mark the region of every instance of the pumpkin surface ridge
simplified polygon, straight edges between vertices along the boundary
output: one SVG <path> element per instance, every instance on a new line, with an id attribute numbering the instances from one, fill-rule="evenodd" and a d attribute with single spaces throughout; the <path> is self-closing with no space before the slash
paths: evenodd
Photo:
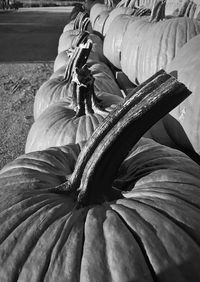
<path id="1" fill-rule="evenodd" d="M 179 208 L 183 209 L 182 203 L 185 202 L 186 209 L 187 208 L 191 209 L 194 214 L 199 212 L 199 206 L 194 204 L 189 200 L 186 198 L 177 193 L 176 194 L 168 191 L 169 190 L 165 191 L 163 188 L 163 191 L 151 189 L 151 191 L 148 190 L 150 189 L 143 189 L 139 191 L 135 191 L 137 190 L 133 188 L 135 190 L 128 193 L 127 191 L 126 197 L 128 194 L 131 194 L 130 198 L 129 195 L 128 198 L 128 199 L 132 199 L 137 198 L 134 200 L 142 201 L 153 202 L 154 197 L 158 199 L 158 203 L 157 201 L 155 205 L 158 205 L 159 202 L 162 207 L 161 203 L 162 204 L 168 203 L 171 203 L 172 206 L 176 204 L 177 204 L 177 208 Z"/>
<path id="2" fill-rule="evenodd" d="M 149 248 L 148 243 L 148 236 L 152 235 L 154 240 L 155 248 L 162 248 L 164 253 L 167 258 L 167 261 L 171 259 L 165 247 L 157 234 L 156 228 L 141 215 L 137 209 L 135 209 L 123 203 L 123 201 L 128 199 L 123 199 L 125 200 L 120 200 L 122 203 L 112 205 L 113 208 L 117 211 L 124 222 L 128 227 L 133 235 L 136 239 L 140 248 L 142 251 L 144 257 L 147 264 L 150 269 L 153 280 L 153 281 L 157 281 L 156 276 L 156 274 L 159 275 L 159 273 L 156 273 L 157 271 L 155 264 L 156 263 L 155 258 L 151 261 L 152 255 L 153 255 Z M 129 220 L 127 220 L 127 216 L 130 216 L 131 213 L 132 218 L 134 213 L 134 219 L 137 220 L 136 224 L 130 224 L 133 223 L 133 219 Z M 131 199 L 132 203 L 132 205 L 136 204 L 140 204 L 140 200 L 138 199 Z M 148 234 L 142 233 L 144 229 L 147 233 Z M 138 228 L 137 224 L 139 222 L 140 224 Z M 164 260 L 163 264 L 167 263 Z M 139 227 L 143 229 L 140 231 Z M 149 240 L 152 241 L 152 239 Z M 156 256 L 156 251 L 155 254 Z"/>
<path id="3" fill-rule="evenodd" d="M 44 277 L 44 281 L 51 281 L 52 278 L 54 282 L 55 281 L 63 281 L 59 279 L 72 279 L 73 276 L 74 281 L 78 281 L 78 277 L 79 269 L 78 267 L 79 259 L 77 252 L 75 248 L 75 255 L 77 255 L 77 262 L 74 261 L 74 265 L 73 266 L 71 265 L 67 266 L 67 262 L 65 267 L 69 269 L 62 269 L 62 272 L 58 273 L 59 262 L 61 266 L 63 264 L 62 260 L 62 256 L 66 253 L 66 246 L 68 246 L 70 252 L 70 246 L 69 246 L 72 235 L 70 234 L 73 233 L 75 228 L 77 231 L 77 226 L 81 224 L 80 223 L 77 224 L 77 223 L 73 225 L 75 226 L 71 226 L 71 230 L 67 232 L 69 233 L 67 238 L 64 238 L 63 235 L 65 228 L 61 233 L 59 239 L 55 245 L 51 253 L 51 256 L 49 262 L 48 269 L 47 269 Z M 73 270 L 76 266 L 77 273 Z M 68 254 L 66 254 L 66 259 L 68 256 Z M 63 271 L 66 270 L 67 274 Z M 59 274 L 61 275 L 59 278 Z M 70 276 L 71 278 L 67 277 Z M 79 248 L 81 247 L 80 245 Z"/>
<path id="4" fill-rule="evenodd" d="M 39 276 L 39 278 L 41 281 L 45 281 L 46 272 L 47 272 L 50 265 L 51 257 L 52 252 L 59 238 L 63 228 L 64 224 L 64 222 L 62 222 L 60 226 L 58 224 L 58 228 L 56 225 L 53 229 L 52 227 L 51 241 L 49 240 L 51 242 L 48 242 L 48 248 L 49 249 L 45 250 L 45 256 L 43 262 L 43 268 Z M 28 262 L 30 260 L 31 260 L 32 253 L 34 253 L 34 248 L 33 250 L 29 256 L 24 263 L 24 267 Z M 39 244 L 39 240 L 38 239 L 36 246 Z M 44 232 L 46 233 L 48 230 L 48 229 Z M 22 275 L 21 272 L 20 275 Z"/>
<path id="5" fill-rule="evenodd" d="M 172 218 L 166 214 L 165 215 L 166 210 L 161 209 L 157 209 L 157 208 L 147 203 L 139 202 L 142 200 L 137 198 L 133 200 L 127 199 L 122 199 L 118 200 L 118 201 L 126 206 L 131 209 L 136 209 L 136 211 L 141 217 L 145 216 L 146 220 L 148 220 L 148 223 L 151 224 L 153 223 L 153 226 L 160 229 L 162 227 L 155 222 L 159 219 L 161 223 L 163 219 L 163 224 L 165 224 L 166 219 L 166 223 L 165 227 L 168 228 L 168 224 L 173 224 L 178 231 L 179 227 L 182 234 L 183 233 L 188 239 L 189 240 L 193 241 L 194 245 L 198 244 L 197 243 L 193 238 L 189 238 L 187 232 L 179 226 L 177 226 L 173 223 L 177 220 L 174 218 Z M 200 250 L 198 247 L 196 248 L 198 256 L 200 256 Z M 196 235 L 199 237 L 199 232 L 195 228 Z M 157 205 L 157 200 L 153 204 Z M 156 214 L 160 215 L 157 218 Z M 177 238 L 177 242 L 179 239 L 181 238 Z M 173 231 L 173 227 L 171 230 Z"/>
<path id="6" fill-rule="evenodd" d="M 21 245 L 25 248 L 20 250 L 22 251 L 20 254 L 21 256 L 24 250 L 27 257 L 29 252 L 34 247 L 36 242 L 37 242 L 38 236 L 42 236 L 41 235 L 45 230 L 45 228 L 57 220 L 64 211 L 66 207 L 60 207 L 64 205 L 59 201 L 55 207 L 55 202 L 51 204 L 53 205 L 48 204 L 40 208 L 33 213 L 28 216 L 27 219 L 20 223 L 18 223 L 18 226 L 14 226 L 14 229 L 8 234 L 3 242 L 1 242 L 1 248 L 3 248 L 3 245 L 7 244 L 8 245 L 9 243 L 9 253 L 7 257 L 8 261 L 13 251 L 15 253 L 16 249 L 20 243 L 20 245 L 25 240 L 26 245 Z M 43 213 L 46 209 L 51 218 L 51 222 L 49 224 L 48 220 L 48 217 Z M 52 219 L 51 215 L 52 211 L 57 216 L 53 218 Z M 22 225 L 24 228 L 23 232 L 24 230 L 23 236 L 19 234 L 22 233 L 22 229 L 21 231 Z M 44 220 L 42 221 L 41 221 L 39 227 L 37 224 L 38 219 L 39 220 Z M 38 214 L 42 215 L 41 219 L 37 218 Z M 14 240 L 16 235 L 18 237 L 18 241 Z M 33 244 L 29 244 L 29 239 L 32 243 Z M 22 260 L 19 260 L 21 265 L 22 261 Z M 57 210 L 57 213 L 55 213 L 55 210 Z M 32 233 L 33 236 L 29 238 L 30 237 Z M 6 252 L 5 254 L 4 258 L 5 260 Z M 23 261 L 25 259 L 23 256 Z M 15 235 L 12 234 L 14 233 Z"/>
<path id="7" fill-rule="evenodd" d="M 85 263 L 85 261 L 87 257 L 87 253 L 88 245 L 93 244 L 93 242 L 94 238 L 90 238 L 91 226 L 95 226 L 95 234 L 96 232 L 99 236 L 100 245 L 95 244 L 96 253 L 101 252 L 102 254 L 102 260 L 104 261 L 99 260 L 99 266 L 98 264 L 99 271 L 103 272 L 104 274 L 104 279 L 108 281 L 113 281 L 109 267 L 109 265 L 106 247 L 106 240 L 103 228 L 100 223 L 104 223 L 102 222 L 105 221 L 106 217 L 106 210 L 110 208 L 108 204 L 101 206 L 91 206 L 91 207 L 88 211 L 87 215 L 85 219 L 84 230 L 84 238 L 85 242 L 84 247 L 82 251 L 81 268 L 82 269 L 84 269 Z M 84 272 L 80 271 L 80 277 L 84 276 Z M 98 281 L 98 276 L 94 278 Z M 91 259 L 93 259 L 92 256 Z M 95 260 L 95 255 L 94 258 Z"/>
<path id="8" fill-rule="evenodd" d="M 157 276 L 159 276 L 160 264 L 165 268 L 169 262 L 170 263 L 171 259 L 165 247 L 162 242 L 157 235 L 156 229 L 143 217 L 141 215 L 137 210 L 130 207 L 122 203 L 120 204 L 115 204 L 111 207 L 116 210 L 124 223 L 133 235 L 137 242 L 140 248 L 145 259 L 146 263 L 150 269 L 153 281 L 157 281 Z M 153 250 L 159 249 L 159 250 L 165 258 L 165 261 L 160 260 L 159 256 L 157 257 L 156 251 Z M 134 204 L 134 200 L 132 204 Z"/>
<path id="9" fill-rule="evenodd" d="M 49 241 L 48 249 L 46 248 L 45 252 L 46 254 L 42 261 L 42 272 L 40 269 L 39 274 L 39 276 L 40 278 L 44 276 L 46 271 L 46 266 L 50 265 L 49 264 L 48 262 L 50 258 L 51 257 L 47 254 L 52 252 L 52 250 L 56 244 L 56 242 L 59 236 L 59 233 L 62 232 L 63 225 L 65 224 L 64 218 L 65 219 L 66 217 L 66 215 L 64 215 L 63 218 L 60 218 L 57 220 L 44 231 L 44 233 L 42 233 L 40 237 L 36 243 L 34 247 L 30 252 L 30 254 L 24 262 L 23 267 L 23 271 L 24 272 L 20 273 L 20 277 L 22 274 L 22 278 L 24 275 L 25 277 L 24 279 L 28 280 L 32 278 L 26 276 L 29 276 L 27 272 L 28 272 L 28 266 L 26 269 L 26 264 L 31 264 L 32 255 L 33 256 L 34 256 L 35 249 L 37 249 L 37 245 L 40 245 L 40 241 L 43 236 L 45 236 L 46 233 L 49 233 L 49 228 L 51 231 L 51 237 Z M 58 224 L 54 224 L 58 222 L 58 220 L 61 225 L 61 226 Z M 34 258 L 32 259 L 37 260 L 37 256 L 36 258 L 32 257 Z M 42 246 L 40 246 L 40 251 Z M 24 273 L 25 271 L 25 275 Z"/>
<path id="10" fill-rule="evenodd" d="M 196 208 L 189 204 L 184 200 L 184 201 L 179 203 L 179 205 L 175 204 L 175 202 L 170 203 L 170 201 L 169 200 L 159 199 L 159 203 L 158 201 L 154 201 L 154 195 L 149 197 L 149 194 L 147 198 L 144 197 L 140 198 L 137 197 L 134 201 L 138 202 L 138 203 L 151 208 L 155 211 L 167 218 L 172 222 L 175 223 L 178 228 L 179 228 L 188 235 L 189 235 L 197 246 L 197 249 L 199 249 L 198 246 L 200 242 L 199 229 L 198 222 L 199 212 L 199 208 Z M 190 220 L 185 220 L 188 212 L 192 214 L 191 218 L 188 219 Z M 184 211 L 184 207 L 180 204 L 184 204 L 186 208 L 186 211 Z M 195 227 L 195 233 L 193 230 Z M 193 218 L 194 215 L 194 220 Z"/>
<path id="11" fill-rule="evenodd" d="M 23 200 L 19 202 L 13 204 L 9 209 L 4 210 L 0 213 L 1 218 L 5 216 L 7 220 L 6 222 L 4 219 L 4 224 L 2 225 L 6 229 L 2 230 L 0 241 L 0 245 L 1 244 L 9 238 L 17 229 L 21 227 L 20 225 L 22 224 L 26 224 L 26 221 L 30 219 L 30 217 L 34 217 L 36 213 L 40 213 L 45 209 L 47 209 L 50 205 L 55 206 L 55 203 L 58 203 L 60 207 L 60 201 L 59 201 L 55 199 L 45 199 L 39 202 L 37 202 L 38 198 L 37 197 L 33 198 L 30 197 Z M 23 213 L 19 213 L 21 212 L 21 205 L 24 204 L 25 206 L 30 202 L 31 205 L 23 209 Z M 12 223 L 12 227 L 8 228 L 5 227 L 8 226 L 7 222 L 11 221 Z M 16 210 L 16 214 L 12 214 L 12 209 L 16 209 L 17 206 L 18 210 Z M 36 201 L 34 204 L 31 203 L 33 199 Z M 13 215 L 11 217 L 10 214 L 11 214 Z"/>
<path id="12" fill-rule="evenodd" d="M 106 219 L 103 224 L 104 230 L 104 237 L 105 235 L 107 250 L 106 248 L 108 259 L 109 265 L 112 272 L 112 281 L 129 281 L 133 280 L 137 281 L 138 272 L 142 274 L 141 281 L 145 281 L 152 282 L 150 271 L 145 263 L 145 259 L 138 244 L 137 240 L 133 237 L 131 232 L 123 221 L 120 217 L 118 213 L 117 213 L 111 209 L 106 211 Z M 127 265 L 128 260 L 120 271 L 120 272 L 115 274 L 115 271 L 112 269 L 117 266 L 117 261 L 119 261 L 124 260 L 123 256 L 123 252 L 128 248 L 128 255 L 132 253 L 137 256 L 132 256 L 132 261 L 138 266 L 135 268 L 130 270 L 131 266 Z M 113 231 L 118 232 L 118 234 L 114 233 L 114 238 L 112 239 L 111 235 Z M 111 251 L 114 245 L 116 250 L 112 255 Z M 122 235 L 123 234 L 125 238 L 124 242 L 120 240 Z M 120 252 L 116 249 L 119 249 L 121 253 L 121 256 L 119 256 Z M 117 260 L 116 260 L 115 256 L 117 256 Z M 128 276 L 131 274 L 131 277 Z M 108 231 L 110 231 L 110 235 Z"/>
<path id="13" fill-rule="evenodd" d="M 159 224 L 155 225 L 154 224 L 152 219 L 156 218 L 156 216 L 150 215 L 150 217 L 144 215 L 138 212 L 141 210 L 136 207 L 136 211 L 134 211 L 135 214 L 138 215 L 139 223 L 142 219 L 143 223 L 140 227 L 142 229 L 137 228 L 137 223 L 135 223 L 131 217 L 127 218 L 127 212 L 126 214 L 122 208 L 120 212 L 125 219 L 127 225 L 129 223 L 130 228 L 134 229 L 136 233 L 139 233 L 139 240 L 143 240 L 143 247 L 148 255 L 149 259 L 150 260 L 154 270 L 154 273 L 156 273 L 156 277 L 160 277 L 161 281 L 167 281 L 167 275 L 162 272 L 164 266 L 164 269 L 170 265 L 174 259 L 173 252 L 171 255 L 167 248 L 169 247 L 168 242 L 163 240 L 162 236 L 159 235 Z M 177 273 L 183 280 L 180 281 L 190 281 L 183 278 L 180 270 L 171 268 L 168 273 L 173 280 L 169 281 L 177 281 L 176 279 Z M 126 204 L 129 212 L 133 217 L 133 210 L 131 214 L 131 208 Z M 175 225 L 166 219 L 165 225 L 166 227 L 167 221 L 169 225 Z M 147 213 L 151 211 L 151 208 L 147 207 Z M 158 222 L 162 222 L 162 215 L 161 217 Z M 160 251 L 157 255 L 157 248 Z M 152 232 L 151 235 L 147 233 Z M 159 269 L 161 265 L 162 269 Z M 141 204 L 141 209 L 143 206 Z M 162 259 L 164 256 L 164 260 Z M 118 206 L 115 207 L 118 208 Z M 155 213 L 156 215 L 156 210 Z M 163 234 L 164 236 L 164 231 Z"/>
<path id="14" fill-rule="evenodd" d="M 55 267 L 56 260 L 59 260 L 59 257 L 62 252 L 66 242 L 67 242 L 74 227 L 74 222 L 79 220 L 77 219 L 80 218 L 80 214 L 78 213 L 74 214 L 73 215 L 71 211 L 70 213 L 64 216 L 64 223 L 61 231 L 59 235 L 59 238 L 53 248 L 51 252 L 51 256 L 49 262 L 49 267 L 50 268 L 46 271 L 45 276 L 50 276 L 49 269 L 54 267 Z M 81 216 L 81 218 L 83 217 L 85 216 Z M 81 224 L 82 226 L 82 223 Z"/>

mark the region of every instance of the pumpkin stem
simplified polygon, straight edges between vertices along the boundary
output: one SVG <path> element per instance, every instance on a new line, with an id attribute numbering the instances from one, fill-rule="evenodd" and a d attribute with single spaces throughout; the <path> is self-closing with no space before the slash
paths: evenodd
<path id="1" fill-rule="evenodd" d="M 90 52 L 92 48 L 92 44 L 91 40 L 87 40 L 86 44 L 85 42 L 76 47 L 73 52 L 67 65 L 64 77 L 64 79 L 66 82 L 70 82 L 72 79 L 72 75 L 74 70 L 77 68 L 81 69 L 86 63 L 87 60 L 89 56 Z M 87 32 L 87 38 L 86 36 L 85 41 L 88 37 L 88 33 Z"/>
<path id="2" fill-rule="evenodd" d="M 165 19 L 165 12 L 166 0 L 155 0 L 153 5 L 149 21 L 152 22 L 157 22 L 161 20 Z"/>
<path id="3" fill-rule="evenodd" d="M 80 154 L 73 173 L 66 183 L 60 186 L 54 188 L 53 192 L 70 193 L 78 193 L 78 202 L 80 206 L 94 204 L 101 202 L 105 198 L 111 200 L 116 199 L 122 192 L 111 187 L 119 167 L 121 163 L 131 149 L 149 128 L 191 94 L 191 93 L 182 83 L 178 82 L 175 78 L 161 70 L 146 81 L 133 90 L 122 103 L 116 106 L 112 113 L 108 115 L 95 131 L 88 141 L 86 145 L 82 150 Z"/>
<path id="4" fill-rule="evenodd" d="M 74 72 L 72 82 L 76 84 L 75 92 L 74 90 L 73 93 L 73 102 L 74 108 L 76 112 L 76 117 L 79 117 L 88 114 L 92 114 L 94 113 L 94 109 L 102 112 L 107 113 L 101 106 L 101 101 L 96 95 L 94 91 L 94 79 L 91 73 L 86 64 L 85 64 L 82 69 L 80 69 L 76 68 Z"/>
<path id="5" fill-rule="evenodd" d="M 107 5 L 109 9 L 110 8 L 111 8 L 115 6 L 114 3 L 114 1 L 112 0 L 105 0 L 105 5 Z"/>
<path id="6" fill-rule="evenodd" d="M 139 7 L 137 4 L 137 0 L 130 0 L 130 2 L 128 4 L 128 8 L 135 9 L 137 9 L 140 8 L 138 9 L 143 8 L 145 7 Z"/>
<path id="7" fill-rule="evenodd" d="M 74 23 L 74 29 L 80 29 L 80 27 L 82 23 L 82 21 L 83 21 L 90 16 L 89 15 L 87 12 L 79 12 L 76 17 Z"/>
<path id="8" fill-rule="evenodd" d="M 192 1 L 188 0 L 185 0 L 182 5 L 178 11 L 178 12 L 177 16 L 180 17 L 188 17 L 193 18 L 195 13 L 196 7 L 197 9 L 197 4 Z"/>
<path id="9" fill-rule="evenodd" d="M 74 71 L 72 80 L 76 85 L 75 93 L 73 90 L 74 97 L 73 98 L 74 103 L 74 107 L 76 111 L 76 117 L 79 117 L 84 115 L 87 113 L 92 114 L 90 113 L 94 113 L 93 108 L 92 110 L 91 93 L 91 86 L 94 82 L 94 78 L 92 76 L 90 71 L 87 67 L 87 65 L 85 65 L 80 69 L 76 68 Z"/>
<path id="10" fill-rule="evenodd" d="M 89 55 L 92 47 L 92 43 L 89 39 L 85 44 L 83 43 L 78 46 L 74 51 L 71 56 L 67 66 L 64 78 L 66 82 L 72 83 L 73 92 L 72 99 L 72 106 L 76 112 L 76 117 L 79 117 L 83 115 L 88 114 L 94 113 L 93 107 L 102 112 L 107 112 L 102 109 L 100 101 L 97 97 L 94 91 L 94 79 L 91 73 L 86 64 Z"/>
<path id="11" fill-rule="evenodd" d="M 134 14 L 132 15 L 137 16 L 151 15 L 151 10 L 149 8 L 141 7 L 139 8 L 137 8 L 134 13 Z"/>
<path id="12" fill-rule="evenodd" d="M 84 31 L 87 30 L 88 26 L 90 23 L 90 19 L 89 18 L 85 18 L 81 23 L 80 28 L 80 30 Z"/>
<path id="13" fill-rule="evenodd" d="M 82 31 L 86 31 L 87 29 L 88 24 L 90 23 L 89 14 L 86 12 L 79 12 L 75 19 L 73 29 L 80 29 Z"/>

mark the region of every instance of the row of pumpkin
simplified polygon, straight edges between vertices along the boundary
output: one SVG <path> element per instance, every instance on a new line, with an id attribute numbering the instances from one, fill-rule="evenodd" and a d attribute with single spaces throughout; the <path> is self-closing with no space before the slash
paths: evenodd
<path id="1" fill-rule="evenodd" d="M 171 112 L 171 116 L 167 116 L 155 125 L 146 135 L 163 144 L 182 149 L 183 151 L 190 150 L 192 145 L 199 154 L 200 150 L 200 132 L 198 126 L 199 111 L 200 101 L 198 91 L 198 44 L 200 28 L 200 21 L 186 17 L 173 17 L 167 20 L 163 20 L 164 17 L 165 1 L 155 1 L 152 11 L 142 8 L 129 8 L 119 7 L 112 9 L 106 5 L 97 3 L 91 7 L 90 14 L 90 22 L 85 12 L 84 14 L 64 27 L 63 32 L 60 37 L 58 47 L 58 55 L 55 60 L 54 67 L 54 72 L 50 79 L 40 87 L 35 98 L 34 109 L 35 122 L 28 136 L 26 147 L 26 152 L 34 151 L 52 146 L 57 146 L 62 145 L 68 142 L 80 141 L 78 134 L 75 140 L 72 133 L 70 139 L 62 129 L 63 134 L 59 131 L 59 127 L 63 128 L 64 119 L 60 123 L 60 115 L 63 117 L 65 107 L 69 108 L 72 102 L 68 101 L 69 105 L 63 105 L 58 109 L 57 104 L 53 107 L 57 112 L 53 115 L 52 109 L 48 110 L 38 119 L 41 113 L 50 105 L 63 99 L 69 98 L 72 94 L 71 84 L 66 82 L 63 78 L 66 66 L 70 56 L 70 50 L 77 46 L 85 36 L 93 41 L 92 48 L 87 63 L 95 79 L 94 88 L 102 96 L 107 96 L 107 93 L 123 97 L 123 96 L 107 63 L 108 61 L 115 67 L 122 70 L 135 85 L 144 81 L 157 71 L 162 68 L 173 74 L 191 90 L 193 95 L 182 103 Z M 102 29 L 96 28 L 96 24 L 101 16 L 107 14 L 105 22 L 100 21 L 104 27 L 107 24 L 107 31 L 104 35 Z M 93 125 L 88 127 L 90 134 L 94 130 Z M 181 124 L 189 139 L 188 141 L 185 135 L 180 125 Z M 86 134 L 82 139 L 87 139 L 89 135 Z M 142 11 L 142 15 L 136 15 Z M 188 69 L 192 70 L 188 75 Z M 143 16 L 148 13 L 150 16 Z M 194 53 L 190 51 L 196 49 Z"/>
<path id="2" fill-rule="evenodd" d="M 156 281 L 184 281 L 195 282 L 200 279 L 199 263 L 200 259 L 200 226 L 199 221 L 200 199 L 200 166 L 182 152 L 160 144 L 148 138 L 141 138 L 145 131 L 182 100 L 190 94 L 186 87 L 164 71 L 158 72 L 138 87 L 124 99 L 123 94 L 116 81 L 113 73 L 105 63 L 107 61 L 100 49 L 103 45 L 102 38 L 85 31 L 72 31 L 68 33 L 74 39 L 64 41 L 71 46 L 58 53 L 54 66 L 54 72 L 49 80 L 44 83 L 36 94 L 34 105 L 34 123 L 28 135 L 25 155 L 21 156 L 3 168 L 0 173 L 0 280 L 5 282 L 28 281 L 99 281 L 114 282 L 142 281 L 149 282 Z M 166 126 L 171 124 L 170 116 L 166 115 L 154 128 L 156 138 L 160 138 Z M 81 18 L 81 26 L 87 26 L 83 12 L 69 25 L 76 26 Z M 59 42 L 59 51 L 67 31 L 66 26 Z M 177 142 L 184 138 L 179 131 Z M 89 138 L 98 124 L 98 130 Z M 59 67 L 61 60 L 62 55 L 64 63 Z M 173 100 L 169 101 L 170 95 L 173 95 Z M 88 139 L 87 146 L 83 140 Z M 87 59 L 87 66 L 83 65 Z"/>
<path id="3" fill-rule="evenodd" d="M 198 47 L 200 43 L 200 30 L 199 11 L 200 3 L 187 0 L 182 2 L 182 6 L 176 11 L 166 15 L 165 10 L 169 1 L 157 1 L 133 1 L 134 5 L 138 2 L 142 2 L 142 6 L 128 6 L 126 5 L 127 1 L 121 1 L 115 8 L 104 4 L 96 3 L 91 7 L 90 16 L 93 29 L 100 33 L 104 39 L 103 50 L 105 57 L 117 68 L 122 70 L 134 84 L 138 85 L 143 82 L 160 69 L 164 69 L 173 75 L 186 85 L 191 90 L 193 94 L 170 113 L 183 127 L 197 153 L 200 153 L 200 136 L 199 119 L 200 99 L 199 94 L 200 82 L 198 78 L 200 74 L 200 51 Z M 192 6 L 195 13 L 187 15 Z M 178 1 L 173 1 L 173 7 L 176 7 Z M 150 11 L 149 7 L 153 8 Z"/>

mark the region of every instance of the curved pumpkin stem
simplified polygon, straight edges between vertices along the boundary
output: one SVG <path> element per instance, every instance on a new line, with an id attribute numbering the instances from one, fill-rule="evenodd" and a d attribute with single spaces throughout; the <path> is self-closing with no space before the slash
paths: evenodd
<path id="1" fill-rule="evenodd" d="M 163 70 L 159 72 L 146 81 L 139 86 L 126 98 L 124 102 L 118 105 L 111 114 L 106 117 L 105 119 L 95 131 L 80 154 L 75 168 L 73 173 L 66 183 L 52 189 L 51 192 L 64 193 L 75 193 L 77 197 L 80 206 L 85 205 L 95 204 L 106 198 L 113 199 L 119 196 L 120 191 L 113 191 L 112 184 L 118 169 L 121 163 L 130 150 L 150 127 L 175 107 L 191 93 L 183 84 L 179 82 L 173 77 L 167 74 Z"/>
<path id="2" fill-rule="evenodd" d="M 165 12 L 166 0 L 155 0 L 154 3 L 151 13 L 149 21 L 152 22 L 157 22 L 161 20 L 165 19 Z"/>

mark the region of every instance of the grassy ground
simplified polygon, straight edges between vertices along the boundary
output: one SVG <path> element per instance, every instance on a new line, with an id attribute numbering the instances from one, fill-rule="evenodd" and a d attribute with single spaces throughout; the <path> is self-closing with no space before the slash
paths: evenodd
<path id="1" fill-rule="evenodd" d="M 28 132 L 30 127 L 33 122 L 33 103 L 36 92 L 43 82 L 47 80 L 52 73 L 53 69 L 53 62 L 57 54 L 57 49 L 58 39 L 64 26 L 68 21 L 69 13 L 58 12 L 54 13 L 40 12 L 29 12 L 15 12 L 0 14 L 0 104 L 0 168 L 18 156 L 24 153 L 25 144 Z"/>
<path id="2" fill-rule="evenodd" d="M 0 115 L 0 168 L 18 156 L 24 153 L 25 144 L 28 132 L 30 127 L 33 122 L 33 105 L 35 93 L 42 83 L 48 79 L 52 72 L 53 63 L 34 63 L 30 64 L 26 64 L 0 64 L 0 108 L 1 106 Z"/>

